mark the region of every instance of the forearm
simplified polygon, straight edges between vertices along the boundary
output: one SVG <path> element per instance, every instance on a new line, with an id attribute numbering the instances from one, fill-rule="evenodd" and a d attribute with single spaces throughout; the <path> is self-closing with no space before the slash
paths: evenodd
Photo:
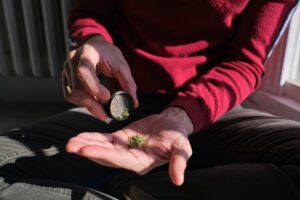
<path id="1" fill-rule="evenodd" d="M 200 77 L 193 82 L 189 84 L 186 90 L 179 93 L 178 98 L 172 102 L 169 106 L 177 106 L 185 109 L 191 118 L 196 132 L 204 130 L 230 109 L 239 104 L 251 93 L 258 87 L 261 77 L 264 72 L 264 68 L 263 64 L 270 49 L 278 36 L 287 17 L 290 12 L 295 5 L 296 1 L 250 1 L 236 26 L 236 32 L 227 47 L 227 49 L 219 62 L 213 65 L 210 71 Z"/>

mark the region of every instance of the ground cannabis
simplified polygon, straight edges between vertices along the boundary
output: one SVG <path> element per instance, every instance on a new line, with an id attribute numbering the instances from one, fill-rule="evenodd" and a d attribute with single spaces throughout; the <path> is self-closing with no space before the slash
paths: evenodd
<path id="1" fill-rule="evenodd" d="M 143 147 L 146 141 L 145 137 L 141 135 L 137 135 L 129 137 L 129 142 L 128 146 L 131 148 L 139 148 Z"/>
<path id="2" fill-rule="evenodd" d="M 129 110 L 126 108 L 125 107 L 122 113 L 122 118 L 124 119 L 129 117 Z"/>
<path id="3" fill-rule="evenodd" d="M 120 116 L 117 117 L 118 120 L 123 120 L 128 118 L 130 114 L 128 109 L 126 108 L 124 108 Z"/>

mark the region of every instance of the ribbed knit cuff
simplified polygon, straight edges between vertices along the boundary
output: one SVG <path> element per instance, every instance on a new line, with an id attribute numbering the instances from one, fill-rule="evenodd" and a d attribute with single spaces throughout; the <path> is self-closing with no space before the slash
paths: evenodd
<path id="1" fill-rule="evenodd" d="M 188 97 L 177 97 L 175 100 L 170 103 L 167 107 L 179 107 L 185 110 L 187 114 L 190 118 L 193 124 L 194 129 L 193 133 L 199 132 L 200 131 L 207 127 L 207 118 L 205 112 L 201 106 L 200 106 L 199 102 L 196 98 Z"/>
<path id="2" fill-rule="evenodd" d="M 97 23 L 94 19 L 88 19 L 80 19 L 75 22 L 74 23 L 71 28 L 72 36 L 76 40 L 77 44 L 76 46 L 78 47 L 82 45 L 85 41 L 92 37 L 92 36 L 99 35 L 103 36 L 106 41 L 112 43 L 113 43 L 113 40 L 110 34 L 107 29 L 103 26 Z"/>

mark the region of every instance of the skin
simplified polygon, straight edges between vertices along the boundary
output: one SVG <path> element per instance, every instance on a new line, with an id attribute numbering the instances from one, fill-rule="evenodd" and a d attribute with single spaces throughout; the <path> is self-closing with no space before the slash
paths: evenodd
<path id="1" fill-rule="evenodd" d="M 85 157 L 101 165 L 130 170 L 142 175 L 156 167 L 164 164 L 169 163 L 169 173 L 171 181 L 176 185 L 181 185 L 184 181 L 184 173 L 188 160 L 192 154 L 191 146 L 187 137 L 193 132 L 193 126 L 191 120 L 183 109 L 175 107 L 169 107 L 160 114 L 152 115 L 136 121 L 120 130 L 113 133 L 83 132 L 72 138 L 66 143 L 66 152 L 73 153 Z M 133 97 L 135 107 L 139 106 L 136 96 L 136 85 L 132 77 L 128 66 L 120 51 L 114 46 L 108 43 L 100 36 L 95 36 L 84 43 L 78 50 L 70 52 L 69 58 L 66 62 L 62 76 L 65 99 L 70 102 L 80 106 L 85 106 L 92 113 L 101 120 L 105 120 L 107 116 L 99 102 L 104 102 L 108 100 L 110 96 L 109 91 L 99 81 L 96 75 L 99 69 L 105 76 L 117 78 L 122 88 L 126 91 Z M 141 148 L 128 148 L 128 138 L 136 135 L 141 135 L 147 138 L 147 143 Z M 72 87 L 72 92 L 71 94 L 65 89 L 70 83 Z"/>
<path id="2" fill-rule="evenodd" d="M 130 94 L 133 99 L 135 108 L 138 107 L 138 100 L 136 94 L 137 87 L 135 82 L 132 77 L 129 67 L 120 50 L 112 44 L 107 42 L 100 36 L 94 36 L 88 40 L 76 50 L 71 51 L 68 55 L 68 60 L 65 62 L 62 74 L 62 78 L 64 97 L 67 101 L 76 105 L 85 107 L 100 120 L 106 120 L 107 116 L 101 104 L 107 102 L 110 97 L 110 91 L 103 85 L 101 83 L 97 76 L 98 74 L 102 74 L 107 77 L 117 79 L 122 89 Z M 72 92 L 71 93 L 67 90 L 67 86 L 71 87 Z"/>

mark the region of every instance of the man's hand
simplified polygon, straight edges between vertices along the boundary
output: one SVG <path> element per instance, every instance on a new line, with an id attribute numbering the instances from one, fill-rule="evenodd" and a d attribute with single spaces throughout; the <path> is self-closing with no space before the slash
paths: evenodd
<path id="1" fill-rule="evenodd" d="M 122 89 L 128 92 L 134 100 L 134 107 L 138 107 L 138 101 L 136 95 L 136 90 L 137 88 L 132 76 L 128 65 L 119 49 L 113 45 L 105 41 L 102 36 L 97 35 L 88 40 L 76 50 L 70 52 L 67 60 L 64 65 L 62 76 L 62 80 L 64 96 L 67 101 L 76 105 L 85 107 L 92 113 L 101 120 L 105 120 L 107 116 L 101 104 L 108 101 L 110 97 L 110 93 L 106 87 L 99 81 L 97 74 L 102 74 L 107 77 L 117 79 Z"/>
<path id="2" fill-rule="evenodd" d="M 145 118 L 139 120 L 122 129 L 111 134 L 104 133 L 86 132 L 82 133 L 77 136 L 70 139 L 66 145 L 66 149 L 68 152 L 77 154 L 87 158 L 105 166 L 120 168 L 124 168 L 135 172 L 139 174 L 144 174 L 156 167 L 165 164 L 169 162 L 169 174 L 172 181 L 175 185 L 181 185 L 184 180 L 184 173 L 188 160 L 192 154 L 192 150 L 188 138 L 188 136 L 193 129 L 191 122 L 184 111 L 179 108 L 170 108 L 157 115 L 151 115 Z M 128 143 L 129 137 L 139 135 L 145 137 L 147 141 L 142 148 L 129 148 Z"/>

